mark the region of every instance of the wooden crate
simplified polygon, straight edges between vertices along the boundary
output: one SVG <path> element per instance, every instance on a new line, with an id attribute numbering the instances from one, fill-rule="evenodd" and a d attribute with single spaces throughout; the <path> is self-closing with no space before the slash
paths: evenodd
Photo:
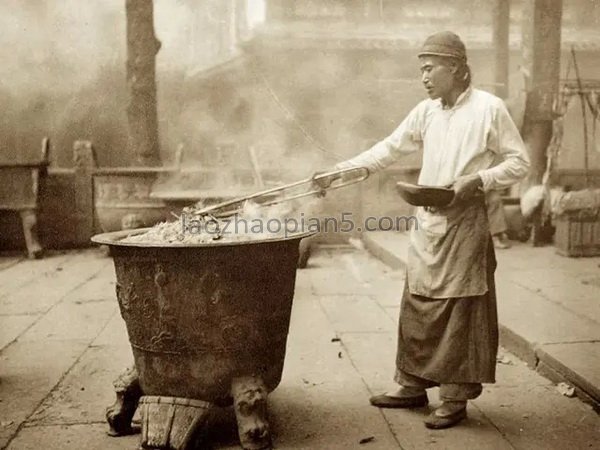
<path id="1" fill-rule="evenodd" d="M 555 217 L 556 230 L 554 243 L 558 253 L 564 256 L 574 257 L 595 256 L 600 256 L 600 212 L 597 210 L 582 210 L 578 211 L 571 211 Z"/>

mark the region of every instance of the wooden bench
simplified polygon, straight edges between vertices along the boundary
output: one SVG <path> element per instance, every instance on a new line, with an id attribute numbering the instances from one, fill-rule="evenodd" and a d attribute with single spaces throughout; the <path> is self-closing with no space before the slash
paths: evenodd
<path id="1" fill-rule="evenodd" d="M 39 187 L 40 179 L 47 174 L 47 168 L 49 164 L 49 141 L 47 137 L 42 140 L 41 159 L 36 162 L 0 162 L 0 210 L 14 211 L 20 214 L 27 252 L 29 258 L 40 258 L 43 254 L 43 249 L 38 239 L 37 222 Z"/>

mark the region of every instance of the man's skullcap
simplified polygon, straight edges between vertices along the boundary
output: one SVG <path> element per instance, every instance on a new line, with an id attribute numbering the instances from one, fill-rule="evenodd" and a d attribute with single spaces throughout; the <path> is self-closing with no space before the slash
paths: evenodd
<path id="1" fill-rule="evenodd" d="M 463 61 L 467 61 L 466 49 L 464 44 L 458 35 L 449 31 L 442 31 L 429 36 L 425 41 L 418 55 L 419 57 L 431 55 L 438 56 L 452 57 Z"/>

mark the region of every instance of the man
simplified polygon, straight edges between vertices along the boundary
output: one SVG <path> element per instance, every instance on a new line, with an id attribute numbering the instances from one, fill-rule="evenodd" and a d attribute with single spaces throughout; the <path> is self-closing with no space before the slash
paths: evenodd
<path id="1" fill-rule="evenodd" d="M 400 313 L 395 381 L 400 385 L 397 389 L 369 399 L 375 407 L 408 408 L 422 407 L 428 403 L 426 389 L 439 385 L 442 404 L 424 421 L 428 428 L 448 428 L 466 417 L 467 400 L 477 398 L 482 393 L 482 383 L 494 383 L 498 336 L 494 275 L 496 265 L 483 192 L 505 188 L 525 177 L 529 166 L 529 160 L 522 140 L 501 99 L 471 87 L 471 75 L 464 44 L 453 32 L 440 32 L 429 37 L 418 55 L 421 64 L 422 80 L 429 98 L 418 104 L 391 135 L 356 157 L 336 165 L 336 169 L 365 166 L 371 171 L 381 170 L 406 154 L 423 150 L 423 161 L 418 184 L 436 186 L 453 186 L 455 197 L 449 206 L 436 210 L 418 207 L 416 211 L 419 226 L 411 231 L 407 276 Z M 503 162 L 494 166 L 497 155 Z"/>

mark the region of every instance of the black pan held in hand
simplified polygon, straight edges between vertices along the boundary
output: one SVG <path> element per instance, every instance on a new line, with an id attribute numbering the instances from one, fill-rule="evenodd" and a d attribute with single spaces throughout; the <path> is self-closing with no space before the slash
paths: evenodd
<path id="1" fill-rule="evenodd" d="M 454 190 L 451 188 L 415 185 L 410 183 L 402 182 L 397 182 L 396 185 L 400 196 L 408 203 L 414 206 L 433 207 L 444 207 L 449 205 L 452 201 L 454 197 Z"/>

